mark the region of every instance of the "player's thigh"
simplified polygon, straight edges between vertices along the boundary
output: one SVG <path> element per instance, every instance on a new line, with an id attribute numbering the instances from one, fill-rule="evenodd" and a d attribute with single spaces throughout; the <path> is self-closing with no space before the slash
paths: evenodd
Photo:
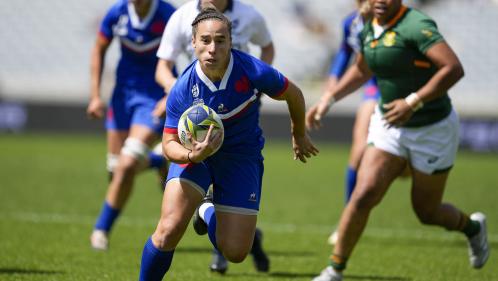
<path id="1" fill-rule="evenodd" d="M 394 179 L 400 175 L 406 166 L 406 160 L 403 158 L 372 146 L 368 146 L 366 150 L 360 165 L 358 176 L 357 184 L 353 193 L 353 200 L 359 204 L 369 207 L 375 206 L 382 198 Z"/>
<path id="2" fill-rule="evenodd" d="M 170 250 L 174 249 L 180 240 L 184 233 L 195 210 L 204 196 L 201 193 L 187 181 L 171 180 L 167 182 L 163 195 L 160 221 L 153 236 L 153 238 L 163 250 Z"/>
<path id="3" fill-rule="evenodd" d="M 129 136 L 131 138 L 137 139 L 138 140 L 150 147 L 159 139 L 159 135 L 153 130 L 149 127 L 142 124 L 133 124 L 130 129 Z"/>
<path id="4" fill-rule="evenodd" d="M 261 198 L 263 170 L 264 170 L 262 159 L 258 158 L 250 158 L 246 156 L 229 154 L 220 151 L 209 158 L 207 162 L 213 173 L 213 201 L 217 211 L 245 215 L 257 215 L 259 211 L 259 207 Z"/>
<path id="5" fill-rule="evenodd" d="M 112 154 L 117 155 L 119 154 L 129 133 L 127 130 L 107 130 L 107 149 L 108 153 Z"/>
<path id="6" fill-rule="evenodd" d="M 449 171 L 441 172 L 433 174 L 429 174 L 419 171 L 416 169 L 412 169 L 412 182 L 411 199 L 413 208 L 418 212 L 426 213 L 430 213 L 434 211 L 439 207 L 442 202 L 444 192 L 448 176 L 449 176 Z"/>
<path id="7" fill-rule="evenodd" d="M 377 104 L 375 100 L 367 100 L 361 104 L 357 112 L 353 129 L 353 139 L 350 156 L 350 161 L 349 159 L 350 166 L 357 169 L 361 160 L 363 154 L 367 145 L 368 129 L 371 117 Z"/>
<path id="8" fill-rule="evenodd" d="M 217 224 L 216 234 L 217 238 L 217 243 L 220 248 L 221 249 L 228 254 L 232 253 L 232 255 L 241 255 L 245 256 L 250 250 L 252 246 L 256 225 L 257 219 L 257 215 L 247 215 L 224 212 L 216 212 Z"/>
<path id="9" fill-rule="evenodd" d="M 155 118 L 152 114 L 156 104 L 156 100 L 145 100 L 140 104 L 134 107 L 131 122 L 130 136 L 136 137 L 144 142 L 150 146 L 152 144 L 159 139 L 162 133 L 163 128 L 164 124 L 164 120 Z"/>

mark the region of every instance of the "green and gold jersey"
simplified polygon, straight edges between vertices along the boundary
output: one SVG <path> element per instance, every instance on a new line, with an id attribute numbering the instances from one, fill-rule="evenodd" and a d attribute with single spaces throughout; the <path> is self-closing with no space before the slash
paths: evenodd
<path id="1" fill-rule="evenodd" d="M 383 113 L 385 112 L 382 105 L 397 99 L 404 98 L 410 94 L 417 91 L 430 80 L 437 71 L 436 67 L 425 55 L 426 51 L 433 45 L 444 40 L 438 31 L 436 23 L 431 19 L 419 11 L 402 6 L 397 15 L 385 26 L 383 31 L 376 37 L 374 31 L 375 19 L 367 23 L 361 34 L 362 52 L 368 65 L 376 77 L 381 95 L 379 106 Z M 424 104 L 423 108 L 414 113 L 410 120 L 403 126 L 407 127 L 418 127 L 434 123 L 448 116 L 452 109 L 451 102 L 446 92 L 443 96 Z"/>

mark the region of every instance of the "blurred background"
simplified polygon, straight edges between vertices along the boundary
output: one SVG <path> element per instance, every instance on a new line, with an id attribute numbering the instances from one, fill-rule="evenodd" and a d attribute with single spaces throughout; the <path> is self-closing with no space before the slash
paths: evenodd
<path id="1" fill-rule="evenodd" d="M 114 0 L 18 0 L 14 1 L 0 1 L 0 32 L 2 39 L 0 46 L 0 133 L 43 132 L 63 132 L 105 133 L 103 122 L 87 120 L 85 112 L 89 94 L 89 66 L 90 54 L 101 19 Z M 436 20 L 441 32 L 460 58 L 467 74 L 450 92 L 450 96 L 461 118 L 461 146 L 475 150 L 498 152 L 498 56 L 495 52 L 498 48 L 498 0 L 404 0 L 405 4 L 418 8 Z M 265 17 L 273 37 L 276 50 L 274 65 L 302 88 L 305 94 L 307 105 L 314 103 L 321 93 L 330 63 L 336 52 L 341 38 L 341 19 L 354 9 L 354 0 L 245 0 L 257 8 Z M 349 142 L 354 114 L 361 95 L 351 95 L 333 107 L 328 118 L 332 119 L 316 138 L 342 142 Z M 288 119 L 285 106 L 265 99 L 263 109 L 262 125 L 268 137 L 288 137 Z M 119 55 L 117 45 L 115 41 L 107 55 L 103 86 L 104 94 L 108 99 L 113 86 L 114 71 Z M 173 0 L 169 1 L 177 7 L 187 1 Z M 180 64 L 180 70 L 186 63 L 184 59 Z"/>

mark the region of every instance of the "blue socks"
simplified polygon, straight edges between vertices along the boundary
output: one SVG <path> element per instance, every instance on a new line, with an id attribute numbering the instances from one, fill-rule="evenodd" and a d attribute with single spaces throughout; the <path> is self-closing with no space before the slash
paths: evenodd
<path id="1" fill-rule="evenodd" d="M 214 206 L 210 206 L 204 211 L 203 218 L 208 227 L 208 236 L 215 249 L 217 249 L 216 236 L 216 221 L 215 210 Z"/>
<path id="2" fill-rule="evenodd" d="M 357 171 L 349 166 L 348 166 L 346 174 L 345 191 L 345 203 L 347 204 L 349 201 L 355 187 L 356 183 L 357 175 Z"/>
<path id="3" fill-rule="evenodd" d="M 170 251 L 162 251 L 154 246 L 152 242 L 151 238 L 149 238 L 146 243 L 143 250 L 140 271 L 139 281 L 161 281 L 166 273 L 169 269 L 173 258 L 174 250 Z"/>
<path id="4" fill-rule="evenodd" d="M 153 152 L 149 152 L 149 156 L 148 154 L 149 160 L 149 167 L 152 168 L 160 168 L 164 166 L 166 162 L 166 160 L 163 155 L 160 155 Z"/>
<path id="5" fill-rule="evenodd" d="M 111 229 L 114 223 L 114 222 L 119 215 L 121 210 L 112 208 L 109 204 L 105 201 L 100 214 L 94 227 L 96 229 L 102 230 L 106 232 L 110 232 Z"/>

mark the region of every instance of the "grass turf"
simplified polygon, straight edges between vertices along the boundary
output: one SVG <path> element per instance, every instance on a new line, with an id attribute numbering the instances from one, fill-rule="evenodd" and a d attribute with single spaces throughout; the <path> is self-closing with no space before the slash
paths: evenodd
<path id="1" fill-rule="evenodd" d="M 96 252 L 89 248 L 89 235 L 104 198 L 107 182 L 105 167 L 105 140 L 102 136 L 33 134 L 29 135 L 0 135 L 0 280 L 10 281 L 19 280 L 137 280 L 141 253 L 144 243 L 155 227 L 160 212 L 161 194 L 154 173 L 148 172 L 138 177 L 133 195 L 112 233 L 111 250 L 107 252 Z M 271 258 L 271 272 L 267 274 L 255 273 L 250 257 L 240 264 L 231 264 L 225 277 L 208 271 L 211 249 L 207 237 L 197 237 L 190 227 L 177 249 L 172 267 L 165 280 L 309 280 L 326 265 L 330 249 L 325 240 L 339 218 L 343 203 L 343 186 L 348 147 L 319 143 L 320 156 L 304 164 L 292 160 L 290 143 L 268 141 L 265 150 L 265 174 L 262 203 L 258 224 L 264 231 L 264 245 Z M 468 265 L 466 242 L 462 235 L 433 227 L 422 226 L 411 211 L 409 196 L 409 180 L 399 180 L 393 185 L 381 204 L 373 212 L 366 230 L 350 261 L 344 280 L 401 280 L 412 281 L 463 280 L 498 280 L 498 269 L 493 251 L 486 267 L 476 271 Z M 479 210 L 487 214 L 491 248 L 498 246 L 498 212 L 496 206 L 496 187 L 498 180 L 496 155 L 460 152 L 448 183 L 445 199 L 468 212 Z"/>

